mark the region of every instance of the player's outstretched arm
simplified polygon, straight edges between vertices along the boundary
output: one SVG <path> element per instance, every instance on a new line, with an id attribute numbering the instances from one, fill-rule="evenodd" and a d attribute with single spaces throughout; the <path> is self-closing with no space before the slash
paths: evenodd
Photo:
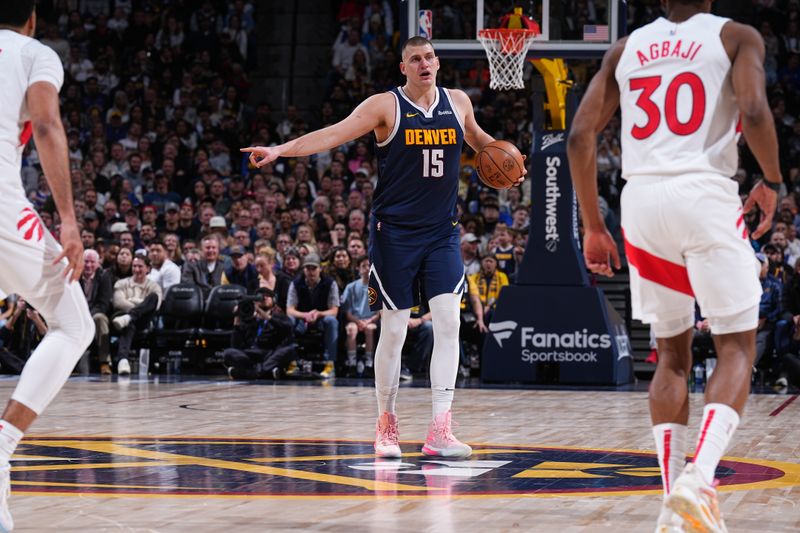
<path id="1" fill-rule="evenodd" d="M 282 156 L 295 157 L 310 155 L 334 148 L 383 126 L 393 125 L 395 110 L 395 104 L 394 97 L 388 93 L 382 93 L 370 97 L 357 106 L 350 115 L 338 123 L 307 134 L 277 146 L 271 147 L 263 147 L 259 146 L 242 148 L 241 152 L 249 153 L 250 163 L 259 168 Z"/>
<path id="2" fill-rule="evenodd" d="M 600 69 L 591 81 L 573 120 L 568 142 L 568 156 L 571 174 L 580 206 L 585 230 L 584 245 L 584 255 L 587 267 L 593 272 L 613 276 L 612 264 L 618 270 L 621 266 L 616 245 L 606 228 L 599 207 L 597 181 L 597 136 L 602 131 L 618 108 L 620 95 L 614 72 L 624 48 L 625 38 L 616 42 L 605 54 Z"/>
<path id="3" fill-rule="evenodd" d="M 782 182 L 778 153 L 778 145 L 773 116 L 766 95 L 766 82 L 763 64 L 765 53 L 765 46 L 759 33 L 752 27 L 736 23 L 728 23 L 723 27 L 722 38 L 726 47 L 735 51 L 732 60 L 732 82 L 741 117 L 742 132 L 749 147 L 762 169 L 766 181 L 777 184 Z M 777 193 L 761 181 L 752 189 L 743 209 L 748 212 L 757 205 L 762 210 L 762 218 L 757 228 L 752 234 L 753 238 L 758 238 L 771 228 L 772 220 L 776 207 Z"/>
<path id="4" fill-rule="evenodd" d="M 79 279 L 83 269 L 83 247 L 78 230 L 74 208 L 70 176 L 66 134 L 60 117 L 58 90 L 50 82 L 36 82 L 28 88 L 26 96 L 36 147 L 39 153 L 43 169 L 61 220 L 60 242 L 64 250 L 54 262 L 55 265 L 65 258 L 69 262 L 64 274 L 71 282 Z"/>

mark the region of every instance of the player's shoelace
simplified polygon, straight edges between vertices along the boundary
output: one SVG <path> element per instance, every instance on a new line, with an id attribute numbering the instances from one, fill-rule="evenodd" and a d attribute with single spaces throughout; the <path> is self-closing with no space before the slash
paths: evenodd
<path id="1" fill-rule="evenodd" d="M 379 445 L 383 446 L 392 445 L 397 445 L 399 440 L 399 436 L 397 424 L 391 424 L 381 425 L 379 422 L 377 430 L 377 438 Z"/>
<path id="2" fill-rule="evenodd" d="M 452 424 L 449 413 L 446 418 L 441 422 L 435 420 L 431 427 L 428 440 L 435 442 L 438 444 L 443 444 L 447 447 L 453 444 L 458 444 L 459 442 L 453 434 L 452 431 Z"/>

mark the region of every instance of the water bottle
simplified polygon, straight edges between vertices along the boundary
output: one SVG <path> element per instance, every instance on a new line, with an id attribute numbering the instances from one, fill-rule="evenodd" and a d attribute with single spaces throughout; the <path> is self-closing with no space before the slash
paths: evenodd
<path id="1" fill-rule="evenodd" d="M 703 364 L 698 362 L 694 367 L 694 378 L 696 386 L 703 386 L 705 374 Z"/>

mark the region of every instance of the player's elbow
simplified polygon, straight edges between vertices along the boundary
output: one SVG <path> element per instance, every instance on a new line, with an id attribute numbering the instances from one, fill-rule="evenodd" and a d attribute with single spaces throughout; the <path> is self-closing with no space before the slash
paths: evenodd
<path id="1" fill-rule="evenodd" d="M 755 124 L 759 124 L 763 122 L 772 120 L 772 113 L 765 98 L 761 97 L 740 98 L 738 100 L 738 104 L 743 123 Z"/>
<path id="2" fill-rule="evenodd" d="M 59 133 L 63 134 L 63 125 L 60 119 L 51 119 L 38 120 L 32 121 L 32 128 L 34 136 L 38 139 L 43 139 Z"/>
<path id="3" fill-rule="evenodd" d="M 568 138 L 567 147 L 568 153 L 573 153 L 582 151 L 588 149 L 592 143 L 596 142 L 594 131 L 590 128 L 582 127 L 578 125 L 573 125 Z"/>

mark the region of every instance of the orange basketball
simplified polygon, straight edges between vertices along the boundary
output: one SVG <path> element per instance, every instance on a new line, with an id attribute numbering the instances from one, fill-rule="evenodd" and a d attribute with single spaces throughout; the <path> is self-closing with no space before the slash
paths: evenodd
<path id="1" fill-rule="evenodd" d="M 487 144 L 478 152 L 476 161 L 478 174 L 482 182 L 488 186 L 497 189 L 507 189 L 514 185 L 524 172 L 524 160 L 518 148 L 510 142 L 503 140 L 496 140 Z"/>

